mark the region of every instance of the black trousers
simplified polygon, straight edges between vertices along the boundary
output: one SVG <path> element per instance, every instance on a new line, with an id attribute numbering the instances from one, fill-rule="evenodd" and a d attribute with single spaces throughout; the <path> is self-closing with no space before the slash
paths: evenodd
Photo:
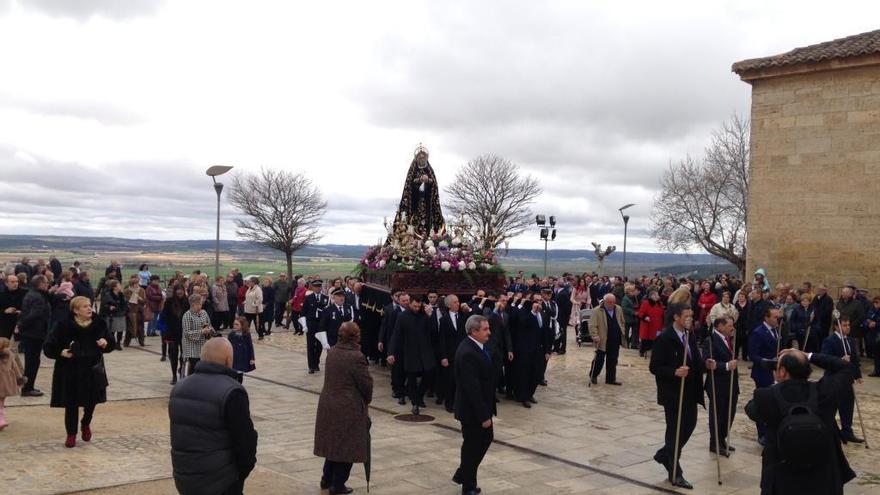
<path id="1" fill-rule="evenodd" d="M 290 313 L 287 327 L 289 328 L 291 322 L 296 332 L 303 332 L 304 330 L 298 320 L 302 314 L 298 311 L 291 310 Z"/>
<path id="2" fill-rule="evenodd" d="M 639 324 L 637 320 L 636 322 L 632 322 L 626 323 L 626 327 L 625 331 L 629 342 L 628 348 L 632 349 L 636 349 L 640 347 L 639 328 Z"/>
<path id="3" fill-rule="evenodd" d="M 245 313 L 244 315 L 247 321 L 248 328 L 250 328 L 253 323 L 254 327 L 254 330 L 256 330 L 259 336 L 262 337 L 262 330 L 258 324 L 257 326 L 257 321 L 258 313 Z"/>
<path id="4" fill-rule="evenodd" d="M 534 351 L 530 353 L 515 353 L 515 358 L 513 363 L 516 371 L 516 383 L 515 390 L 516 400 L 523 402 L 533 397 L 545 368 L 544 356 L 540 352 Z"/>
<path id="5" fill-rule="evenodd" d="M 239 480 L 229 486 L 221 495 L 243 495 L 243 490 L 244 480 Z"/>
<path id="6" fill-rule="evenodd" d="M 403 364 L 403 357 L 402 353 L 394 356 L 395 360 L 391 370 L 391 380 L 392 392 L 396 395 L 403 396 L 405 392 L 406 373 Z"/>
<path id="7" fill-rule="evenodd" d="M 440 367 L 437 377 L 437 383 L 435 389 L 438 401 L 442 399 L 443 402 L 446 407 L 452 407 L 454 404 L 455 393 L 454 364 L 450 358 L 448 367 Z"/>
<path id="8" fill-rule="evenodd" d="M 598 350 L 596 352 L 595 359 L 591 371 L 591 378 L 598 378 L 604 365 L 606 372 L 605 383 L 612 383 L 616 381 L 616 370 L 619 354 L 619 344 L 615 345 L 609 341 L 606 351 Z"/>
<path id="9" fill-rule="evenodd" d="M 65 408 L 65 425 L 67 436 L 75 436 L 78 430 L 78 421 L 79 407 L 73 407 L 69 406 Z M 91 423 L 96 405 L 95 404 L 91 404 L 83 407 L 83 414 L 81 422 L 81 427 L 88 427 Z"/>
<path id="10" fill-rule="evenodd" d="M 470 425 L 468 424 L 462 424 L 462 432 L 463 442 L 461 448 L 461 458 L 458 473 L 459 477 L 462 482 L 462 491 L 466 492 L 470 490 L 474 490 L 477 486 L 477 475 L 479 466 L 490 446 L 494 437 L 493 427 L 484 428 L 479 424 Z"/>
<path id="11" fill-rule="evenodd" d="M 854 407 L 854 394 L 852 388 L 848 390 L 844 391 L 841 396 L 840 402 L 838 408 L 840 419 L 840 432 L 841 436 L 846 437 L 853 435 L 853 431 L 852 427 L 853 423 Z"/>
<path id="12" fill-rule="evenodd" d="M 236 300 L 229 301 L 229 310 L 226 314 L 227 318 L 227 328 L 231 329 L 234 325 L 234 321 L 237 315 L 236 310 L 236 302 Z"/>
<path id="13" fill-rule="evenodd" d="M 406 372 L 406 381 L 407 393 L 413 405 L 419 405 L 423 403 L 424 395 L 427 389 L 428 384 L 434 375 L 434 370 L 426 370 L 422 372 Z"/>
<path id="14" fill-rule="evenodd" d="M 21 337 L 21 346 L 24 357 L 25 364 L 24 375 L 28 378 L 28 382 L 22 387 L 23 392 L 33 390 L 36 380 L 37 374 L 39 370 L 43 341 L 42 339 L 36 339 L 28 337 Z"/>
<path id="15" fill-rule="evenodd" d="M 308 331 L 306 335 L 307 343 L 307 358 L 309 370 L 317 371 L 319 370 L 320 358 L 323 350 L 323 346 L 320 341 L 319 342 L 315 336 L 315 332 Z"/>
<path id="16" fill-rule="evenodd" d="M 674 451 L 678 410 L 678 402 L 670 404 L 663 404 L 664 410 L 666 425 L 664 446 L 659 449 L 656 454 L 658 458 L 665 460 L 667 465 L 671 465 L 674 458 Z M 697 421 L 697 403 L 692 398 L 690 401 L 686 395 L 682 407 L 680 434 L 678 449 L 679 461 L 681 452 L 692 434 L 695 428 Z M 682 475 L 680 461 L 677 467 L 677 475 Z"/>
<path id="17" fill-rule="evenodd" d="M 286 302 L 278 303 L 276 301 L 274 311 L 274 322 L 275 326 L 282 326 L 282 320 L 285 312 L 286 306 Z"/>
<path id="18" fill-rule="evenodd" d="M 567 335 L 568 321 L 567 318 L 564 322 L 560 321 L 560 337 L 554 341 L 554 351 L 560 354 L 564 354 L 566 351 Z"/>
<path id="19" fill-rule="evenodd" d="M 193 374 L 195 366 L 201 360 L 198 358 L 187 358 L 186 361 L 187 368 L 186 371 L 186 376 Z"/>
<path id="20" fill-rule="evenodd" d="M 719 387 L 716 392 L 716 400 L 714 404 L 711 398 L 711 393 L 709 393 L 709 405 L 708 414 L 710 438 L 710 448 L 715 448 L 715 407 L 717 402 L 717 411 L 719 444 L 722 449 L 727 446 L 728 432 L 728 418 L 729 388 L 725 387 Z M 736 412 L 738 400 L 738 394 L 734 392 L 733 399 L 733 407 L 730 411 L 731 414 L 730 421 L 732 425 Z"/>
<path id="21" fill-rule="evenodd" d="M 352 467 L 352 463 L 339 462 L 327 460 L 324 461 L 322 481 L 327 484 L 333 489 L 339 490 L 343 487 L 349 478 Z"/>
<path id="22" fill-rule="evenodd" d="M 212 322 L 213 327 L 218 330 L 222 328 L 227 326 L 229 319 L 228 311 L 215 311 L 213 315 Z"/>

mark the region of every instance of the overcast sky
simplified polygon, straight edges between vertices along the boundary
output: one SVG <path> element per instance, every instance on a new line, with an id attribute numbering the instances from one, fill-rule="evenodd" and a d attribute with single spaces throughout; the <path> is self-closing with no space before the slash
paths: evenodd
<path id="1" fill-rule="evenodd" d="M 878 28 L 879 2 L 732 1 L 728 2 L 445 1 L 349 2 L 98 0 L 0 0 L 0 233 L 69 234 L 169 239 L 214 238 L 214 192 L 204 170 L 211 164 L 232 164 L 238 172 L 256 171 L 261 166 L 306 172 L 321 188 L 329 203 L 323 242 L 350 244 L 375 243 L 382 234 L 382 216 L 393 216 L 414 147 L 426 144 L 441 187 L 475 154 L 500 153 L 540 179 L 545 191 L 535 206 L 536 212 L 556 215 L 560 226 L 557 248 L 586 248 L 591 240 L 622 246 L 622 222 L 615 209 L 632 201 L 629 250 L 657 251 L 649 236 L 651 206 L 659 176 L 671 160 L 702 152 L 713 129 L 734 112 L 749 113 L 750 87 L 729 71 L 733 62 Z M 233 210 L 224 203 L 222 237 L 234 239 Z M 540 247 L 536 233 L 530 231 L 510 244 L 518 248 Z"/>

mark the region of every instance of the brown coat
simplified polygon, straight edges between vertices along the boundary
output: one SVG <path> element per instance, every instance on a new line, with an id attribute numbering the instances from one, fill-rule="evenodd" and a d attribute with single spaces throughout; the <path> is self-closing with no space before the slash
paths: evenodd
<path id="1" fill-rule="evenodd" d="M 599 350 L 606 351 L 607 342 L 608 326 L 607 318 L 605 316 L 603 305 L 595 307 L 589 323 L 589 331 Z M 615 304 L 615 317 L 621 330 L 621 343 L 626 343 L 625 330 L 625 326 L 623 312 L 621 306 Z"/>
<path id="2" fill-rule="evenodd" d="M 366 360 L 360 349 L 356 345 L 339 343 L 328 351 L 325 366 L 325 376 L 323 388 L 319 399 L 315 429 L 314 455 L 336 462 L 361 463 L 367 461 L 370 423 L 367 407 L 372 398 L 373 383 Z"/>
<path id="3" fill-rule="evenodd" d="M 18 355 L 11 350 L 7 350 L 4 357 L 0 356 L 0 398 L 15 396 L 19 394 L 21 388 L 17 381 L 23 376 L 22 368 L 18 360 Z"/>

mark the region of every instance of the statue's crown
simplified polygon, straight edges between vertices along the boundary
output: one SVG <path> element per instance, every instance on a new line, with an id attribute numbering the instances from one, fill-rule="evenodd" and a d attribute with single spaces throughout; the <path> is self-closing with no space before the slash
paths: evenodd
<path id="1" fill-rule="evenodd" d="M 422 145 L 424 144 L 420 143 L 416 149 L 414 151 L 414 156 L 416 156 L 421 153 L 423 153 L 427 156 L 429 156 L 429 152 L 427 148 Z"/>

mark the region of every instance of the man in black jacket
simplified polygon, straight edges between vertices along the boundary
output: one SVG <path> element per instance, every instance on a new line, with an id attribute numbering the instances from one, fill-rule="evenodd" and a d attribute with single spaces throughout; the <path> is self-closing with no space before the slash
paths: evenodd
<path id="1" fill-rule="evenodd" d="M 549 324 L 542 311 L 542 304 L 540 295 L 534 294 L 534 300 L 526 300 L 522 302 L 521 308 L 516 311 L 512 324 L 512 333 L 515 375 L 515 398 L 526 408 L 531 408 L 531 404 L 537 404 L 534 394 L 546 367 L 546 363 L 549 359 L 552 345 L 552 339 L 548 330 Z"/>
<path id="2" fill-rule="evenodd" d="M 397 318 L 409 306 L 410 296 L 406 293 L 402 291 L 397 291 L 396 295 L 392 294 L 393 302 L 383 308 L 383 319 L 379 337 L 378 350 L 390 355 L 389 349 L 396 323 Z M 397 398 L 400 405 L 405 405 L 406 401 L 405 382 L 406 378 L 406 374 L 403 367 L 404 349 L 397 349 L 397 353 L 395 362 L 388 362 L 392 365 L 391 376 L 392 397 Z"/>
<path id="3" fill-rule="evenodd" d="M 183 495 L 239 495 L 243 493 L 244 482 L 255 466 L 258 436 L 250 416 L 247 392 L 239 382 L 241 375 L 231 369 L 234 349 L 227 339 L 221 337 L 208 340 L 202 348 L 201 358 L 194 368 L 194 373 L 178 383 L 172 390 L 169 405 L 171 453 L 174 480 L 177 490 Z"/>
<path id="4" fill-rule="evenodd" d="M 694 488 L 683 476 L 680 464 L 673 466 L 674 457 L 678 457 L 693 432 L 697 422 L 697 404 L 704 405 L 703 392 L 703 380 L 704 364 L 693 331 L 693 312 L 688 304 L 671 304 L 668 310 L 673 323 L 661 333 L 653 344 L 649 371 L 655 376 L 657 387 L 657 401 L 664 409 L 666 423 L 665 442 L 655 455 L 654 460 L 665 467 L 674 486 L 689 489 Z M 681 397 L 680 432 L 678 440 L 678 453 L 675 452 L 676 432 L 679 419 L 679 401 Z M 684 380 L 684 394 L 680 395 L 682 380 Z M 714 366 L 714 362 L 707 360 L 706 366 Z"/>
<path id="5" fill-rule="evenodd" d="M 508 298 L 506 294 L 499 294 L 493 308 L 484 308 L 484 316 L 488 319 L 491 333 L 486 344 L 491 353 L 495 375 L 494 379 L 500 393 L 504 393 L 507 382 L 512 378 L 504 374 L 504 366 L 514 360 L 513 347 L 510 330 L 510 317 L 507 306 Z M 513 393 L 512 385 L 508 392 Z"/>
<path id="6" fill-rule="evenodd" d="M 322 280 L 315 280 L 310 284 L 311 293 L 306 296 L 303 305 L 302 313 L 306 320 L 307 328 L 306 336 L 307 344 L 307 357 L 309 370 L 309 374 L 313 374 L 319 370 L 320 355 L 323 349 L 322 343 L 316 339 L 315 334 L 320 331 L 320 324 L 322 315 L 328 303 L 327 297 L 321 293 Z"/>
<path id="7" fill-rule="evenodd" d="M 454 482 L 462 485 L 462 495 L 475 495 L 481 492 L 477 484 L 478 468 L 493 439 L 493 425 L 492 418 L 495 412 L 495 387 L 491 352 L 486 345 L 490 335 L 489 323 L 484 316 L 474 315 L 466 319 L 465 326 L 468 336 L 460 344 L 455 354 L 455 379 L 459 385 L 456 389 L 455 406 L 455 418 L 461 422 L 463 439 L 460 465 L 453 477 Z"/>
<path id="8" fill-rule="evenodd" d="M 816 295 L 811 303 L 810 308 L 814 315 L 814 318 L 817 323 L 816 326 L 820 331 L 817 336 L 817 342 L 822 342 L 829 334 L 832 324 L 832 316 L 834 308 L 834 301 L 827 293 L 827 288 L 823 283 L 817 287 Z"/>
<path id="9" fill-rule="evenodd" d="M 561 331 L 560 338 L 555 341 L 554 349 L 557 354 L 566 354 L 567 333 L 567 329 L 573 308 L 571 297 L 571 285 L 570 280 L 567 276 L 563 285 L 554 296 L 555 301 L 558 306 L 558 324 Z"/>
<path id="10" fill-rule="evenodd" d="M 436 367 L 437 353 L 436 335 L 430 323 L 431 314 L 423 310 L 421 301 L 416 298 L 412 298 L 406 311 L 397 317 L 389 349 L 388 362 L 394 366 L 399 363 L 406 375 L 407 394 L 410 398 L 412 403 L 412 415 L 420 415 L 420 407 L 427 407 L 423 400 L 427 384 Z"/>
<path id="11" fill-rule="evenodd" d="M 470 315 L 467 306 L 460 304 L 458 297 L 454 295 L 449 295 L 444 299 L 447 310 L 439 319 L 438 336 L 439 341 L 438 354 L 440 365 L 440 373 L 436 388 L 437 404 L 444 403 L 447 412 L 453 412 L 453 404 L 455 397 L 456 384 L 454 373 L 454 363 L 455 353 L 462 341 L 466 338 L 465 323 Z"/>
<path id="12" fill-rule="evenodd" d="M 19 335 L 25 360 L 25 374 L 29 381 L 22 387 L 21 395 L 25 397 L 35 397 L 44 395 L 39 389 L 34 388 L 39 367 L 43 344 L 48 334 L 51 315 L 50 296 L 48 292 L 48 279 L 42 275 L 38 275 L 31 279 L 31 288 L 23 299 L 18 322 Z"/>
<path id="13" fill-rule="evenodd" d="M 710 357 L 716 364 L 714 372 L 708 371 L 714 376 L 707 376 L 705 383 L 705 390 L 709 400 L 709 421 L 710 441 L 709 450 L 714 453 L 716 449 L 716 431 L 715 422 L 717 417 L 718 446 L 720 455 L 729 457 L 731 452 L 735 450 L 733 446 L 728 444 L 728 412 L 730 412 L 731 425 L 736 411 L 739 392 L 739 378 L 737 368 L 737 361 L 733 355 L 732 336 L 735 331 L 732 319 L 725 317 L 719 317 L 713 323 L 713 331 L 708 338 L 704 340 L 702 350 L 703 357 L 708 368 Z M 713 381 L 715 390 L 713 401 Z M 731 399 L 731 386 L 733 387 Z"/>
<path id="14" fill-rule="evenodd" d="M 755 389 L 753 399 L 745 406 L 745 412 L 753 421 L 765 424 L 768 430 L 767 441 L 762 454 L 761 495 L 843 495 L 843 484 L 855 478 L 842 449 L 840 440 L 832 433 L 836 431 L 834 413 L 844 394 L 852 390 L 853 377 L 851 365 L 839 358 L 816 353 L 806 354 L 796 349 L 786 349 L 781 352 L 774 375 L 777 383 L 771 387 Z M 815 468 L 804 470 L 783 461 L 777 441 L 778 429 L 786 413 L 780 407 L 776 393 L 789 403 L 804 403 L 810 398 L 811 390 L 818 395 L 818 411 L 814 411 L 826 428 L 828 448 L 815 450 L 815 454 L 824 455 Z M 826 375 L 814 384 L 808 381 L 811 370 L 810 363 L 825 369 Z"/>
<path id="15" fill-rule="evenodd" d="M 326 337 L 330 347 L 336 345 L 338 338 L 338 331 L 343 322 L 354 321 L 356 317 L 354 309 L 345 302 L 345 293 L 343 289 L 337 287 L 331 294 L 332 304 L 327 305 L 322 313 L 319 327 L 319 331 L 326 332 Z"/>
<path id="16" fill-rule="evenodd" d="M 17 324 L 23 300 L 26 290 L 19 287 L 19 281 L 16 275 L 11 274 L 6 276 L 5 285 L 6 290 L 0 293 L 0 336 L 11 339 Z"/>

